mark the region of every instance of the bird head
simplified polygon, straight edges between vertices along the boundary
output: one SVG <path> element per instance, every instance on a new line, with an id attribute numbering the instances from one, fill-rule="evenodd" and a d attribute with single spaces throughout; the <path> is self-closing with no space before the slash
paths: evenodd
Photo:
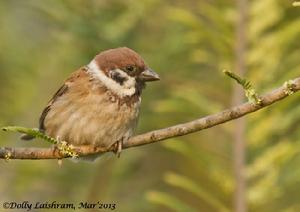
<path id="1" fill-rule="evenodd" d="M 122 47 L 104 51 L 95 56 L 88 66 L 88 68 L 93 75 L 98 79 L 109 89 L 120 96 L 130 96 L 141 90 L 144 86 L 145 82 L 160 80 L 159 75 L 147 66 L 141 56 L 133 50 L 126 47 Z"/>

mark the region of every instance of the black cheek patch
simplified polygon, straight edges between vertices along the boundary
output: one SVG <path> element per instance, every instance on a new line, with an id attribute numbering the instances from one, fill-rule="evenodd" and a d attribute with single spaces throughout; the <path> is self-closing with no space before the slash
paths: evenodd
<path id="1" fill-rule="evenodd" d="M 123 83 L 127 81 L 127 78 L 126 77 L 122 77 L 120 73 L 116 72 L 114 72 L 111 74 L 111 78 L 115 81 L 121 85 L 125 84 Z"/>

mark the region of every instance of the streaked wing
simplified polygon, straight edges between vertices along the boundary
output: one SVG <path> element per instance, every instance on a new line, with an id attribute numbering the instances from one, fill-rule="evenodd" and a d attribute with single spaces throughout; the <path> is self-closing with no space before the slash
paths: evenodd
<path id="1" fill-rule="evenodd" d="M 60 87 L 61 88 L 57 91 L 49 102 L 48 104 L 43 111 L 40 117 L 39 122 L 39 128 L 42 132 L 43 131 L 45 130 L 44 121 L 48 113 L 51 109 L 52 104 L 61 96 L 65 94 L 68 90 L 68 86 L 65 82 L 64 85 Z"/>

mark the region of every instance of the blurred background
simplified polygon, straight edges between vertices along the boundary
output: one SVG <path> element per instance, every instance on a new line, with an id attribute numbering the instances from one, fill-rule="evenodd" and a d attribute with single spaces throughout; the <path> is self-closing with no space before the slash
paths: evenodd
<path id="1" fill-rule="evenodd" d="M 244 75 L 252 82 L 259 93 L 265 93 L 300 74 L 300 28 L 299 7 L 292 7 L 292 1 L 253 0 L 247 4 L 246 0 L 231 1 L 225 0 L 178 0 L 172 1 L 146 0 L 142 1 L 124 0 L 45 0 L 9 1 L 1 0 L 0 5 L 0 126 L 13 125 L 36 127 L 40 113 L 53 94 L 72 71 L 86 64 L 100 51 L 125 45 L 139 52 L 153 69 L 161 75 L 161 81 L 148 86 L 144 92 L 141 114 L 137 134 L 188 121 L 217 112 L 245 100 L 236 87 L 234 82 L 221 73 L 224 68 Z M 8 162 L 0 161 L 0 201 L 52 201 L 77 203 L 82 201 L 116 203 L 117 211 L 264 211 L 300 211 L 300 129 L 300 96 L 296 94 L 270 107 L 249 115 L 238 122 L 231 122 L 190 135 L 123 151 L 120 159 L 108 156 L 94 163 L 74 163 L 65 159 L 61 168 L 55 160 L 27 161 L 13 160 Z M 0 133 L 0 145 L 16 147 L 50 146 L 43 141 L 23 142 L 13 133 Z"/>

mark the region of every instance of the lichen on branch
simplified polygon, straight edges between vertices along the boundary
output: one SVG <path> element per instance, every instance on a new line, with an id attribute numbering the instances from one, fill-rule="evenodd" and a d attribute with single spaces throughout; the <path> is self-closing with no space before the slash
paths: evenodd
<path id="1" fill-rule="evenodd" d="M 149 144 L 168 139 L 169 138 L 181 136 L 206 129 L 241 117 L 261 109 L 290 96 L 300 90 L 300 77 L 293 80 L 289 80 L 280 87 L 264 95 L 260 96 L 261 104 L 255 104 L 248 102 L 217 113 L 188 122 L 169 127 L 162 129 L 156 130 L 132 137 L 127 142 L 123 144 L 123 149 Z M 59 159 L 73 156 L 60 151 L 59 152 L 52 148 L 20 148 L 2 147 L 0 150 L 0 158 L 8 160 L 15 159 L 29 159 L 33 160 L 40 159 Z M 114 151 L 114 147 L 106 148 L 108 149 L 92 146 L 75 146 L 74 150 L 79 157 L 92 154 Z M 31 129 L 20 127 L 7 127 L 2 129 L 4 130 L 15 131 L 38 137 L 48 141 L 56 141 L 52 138 L 45 135 L 35 129 Z M 233 78 L 247 87 L 247 83 L 228 72 L 231 76 Z"/>
<path id="2" fill-rule="evenodd" d="M 78 153 L 77 153 L 72 145 L 70 145 L 65 141 L 60 141 L 59 138 L 56 139 L 46 135 L 42 132 L 39 130 L 35 128 L 28 128 L 17 126 L 7 126 L 0 129 L 4 131 L 17 132 L 22 133 L 35 138 L 40 138 L 50 143 L 55 145 L 55 147 L 59 150 L 61 154 L 72 157 L 72 158 L 76 158 L 78 157 Z M 5 156 L 5 159 L 8 161 L 10 159 L 11 155 L 10 151 L 9 153 L 8 151 Z"/>

